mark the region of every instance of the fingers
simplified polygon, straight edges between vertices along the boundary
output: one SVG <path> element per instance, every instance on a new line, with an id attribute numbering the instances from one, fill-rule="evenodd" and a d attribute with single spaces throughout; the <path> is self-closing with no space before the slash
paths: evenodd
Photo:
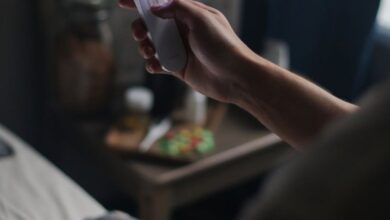
<path id="1" fill-rule="evenodd" d="M 132 31 L 133 38 L 139 43 L 139 52 L 146 61 L 145 66 L 146 70 L 150 73 L 163 73 L 168 74 L 163 68 L 156 56 L 156 51 L 153 43 L 149 40 L 148 36 L 148 32 L 145 24 L 142 19 L 138 19 L 133 22 L 131 27 Z M 177 4 L 177 14 L 185 19 L 184 14 L 193 14 L 188 18 L 193 18 L 197 16 L 195 13 L 198 13 L 197 10 L 199 11 L 200 7 L 193 4 L 188 4 L 192 0 L 174 0 L 169 2 L 169 4 Z M 133 0 L 120 0 L 121 7 L 130 8 L 135 8 Z M 165 7 L 161 5 L 157 7 Z"/>
<path id="2" fill-rule="evenodd" d="M 145 66 L 146 70 L 150 73 L 164 73 L 164 71 L 160 63 L 156 57 L 152 57 L 152 58 L 146 60 L 146 62 Z"/>
<path id="3" fill-rule="evenodd" d="M 139 47 L 139 52 L 144 59 L 149 59 L 155 56 L 156 52 L 156 51 L 153 45 L 150 41 L 151 40 L 147 39 L 145 40 L 140 42 Z"/>
<path id="4" fill-rule="evenodd" d="M 156 55 L 156 51 L 152 43 L 149 39 L 147 35 L 147 29 L 142 19 L 138 19 L 133 22 L 132 27 L 132 33 L 133 37 L 139 44 L 139 52 L 142 57 L 146 60 L 146 62 L 145 66 L 147 71 L 151 73 L 160 73 L 164 72 L 162 67 L 160 63 L 157 59 L 155 55 Z"/>
<path id="5" fill-rule="evenodd" d="M 146 39 L 147 39 L 147 29 L 142 19 L 136 19 L 132 24 L 132 28 L 131 26 L 133 38 L 138 42 L 142 41 Z"/>
<path id="6" fill-rule="evenodd" d="M 135 8 L 135 4 L 134 4 L 133 0 L 119 0 L 119 6 L 123 8 L 130 9 Z"/>
<path id="7" fill-rule="evenodd" d="M 193 22 L 198 20 L 198 19 L 204 15 L 205 11 L 205 9 L 198 6 L 194 4 L 192 0 L 172 0 L 167 3 L 162 5 L 154 6 L 151 9 L 154 14 L 162 18 L 176 18 L 190 27 Z"/>

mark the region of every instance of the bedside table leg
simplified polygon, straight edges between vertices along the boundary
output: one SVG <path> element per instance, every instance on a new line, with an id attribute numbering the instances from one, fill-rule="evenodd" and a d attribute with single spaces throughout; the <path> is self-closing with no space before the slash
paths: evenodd
<path id="1" fill-rule="evenodd" d="M 169 220 L 171 216 L 171 202 L 169 194 L 170 193 L 166 190 L 157 190 L 153 192 L 141 193 L 139 197 L 140 219 L 145 220 Z"/>

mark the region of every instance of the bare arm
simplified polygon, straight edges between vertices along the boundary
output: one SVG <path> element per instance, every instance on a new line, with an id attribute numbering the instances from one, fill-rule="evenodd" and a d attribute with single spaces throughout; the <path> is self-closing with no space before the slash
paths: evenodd
<path id="1" fill-rule="evenodd" d="M 154 13 L 163 18 L 174 18 L 184 27 L 181 31 L 184 39 L 188 45 L 189 60 L 185 69 L 176 73 L 169 73 L 179 78 L 195 89 L 217 100 L 238 105 L 252 114 L 269 129 L 294 146 L 299 147 L 312 140 L 328 124 L 339 117 L 355 111 L 357 107 L 349 103 L 342 101 L 309 81 L 262 58 L 249 49 L 236 35 L 225 17 L 217 10 L 199 2 L 191 0 L 174 0 L 169 4 L 153 8 Z M 147 37 L 147 31 L 142 21 L 138 20 L 133 23 L 133 33 L 135 40 L 139 42 L 141 55 L 146 59 L 146 69 L 152 73 L 161 73 L 162 69 L 155 55 L 154 47 Z M 121 0 L 121 6 L 134 7 L 132 0 Z"/>
<path id="2" fill-rule="evenodd" d="M 238 105 L 252 114 L 268 128 L 290 144 L 296 147 L 302 146 L 316 137 L 322 129 L 330 123 L 338 118 L 355 111 L 359 108 L 354 105 L 337 98 L 313 83 L 256 55 L 248 60 L 247 70 L 242 73 L 246 75 L 240 78 L 237 91 L 240 91 L 241 96 L 234 99 L 233 103 Z"/>

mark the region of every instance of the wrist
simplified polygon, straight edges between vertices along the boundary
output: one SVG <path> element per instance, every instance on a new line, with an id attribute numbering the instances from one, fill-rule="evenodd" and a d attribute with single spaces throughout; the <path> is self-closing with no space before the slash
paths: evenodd
<path id="1" fill-rule="evenodd" d="M 260 100 L 263 100 L 263 96 L 268 93 L 270 84 L 272 71 L 271 70 L 273 64 L 251 51 L 249 53 L 242 55 L 234 75 L 234 86 L 233 90 L 234 92 L 231 101 L 231 103 L 246 109 L 250 104 L 252 105 Z"/>

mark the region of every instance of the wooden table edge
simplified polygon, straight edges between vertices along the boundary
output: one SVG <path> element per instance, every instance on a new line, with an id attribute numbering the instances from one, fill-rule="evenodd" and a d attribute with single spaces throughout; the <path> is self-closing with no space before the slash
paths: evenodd
<path id="1" fill-rule="evenodd" d="M 265 150 L 270 147 L 274 146 L 279 143 L 282 143 L 282 140 L 276 135 L 270 132 L 269 134 L 246 143 L 217 154 L 198 161 L 186 166 L 171 171 L 160 175 L 156 177 L 150 177 L 155 184 L 160 186 L 169 184 L 183 178 L 189 177 L 202 172 L 224 164 L 233 160 L 237 158 L 240 158 L 258 151 Z"/>

